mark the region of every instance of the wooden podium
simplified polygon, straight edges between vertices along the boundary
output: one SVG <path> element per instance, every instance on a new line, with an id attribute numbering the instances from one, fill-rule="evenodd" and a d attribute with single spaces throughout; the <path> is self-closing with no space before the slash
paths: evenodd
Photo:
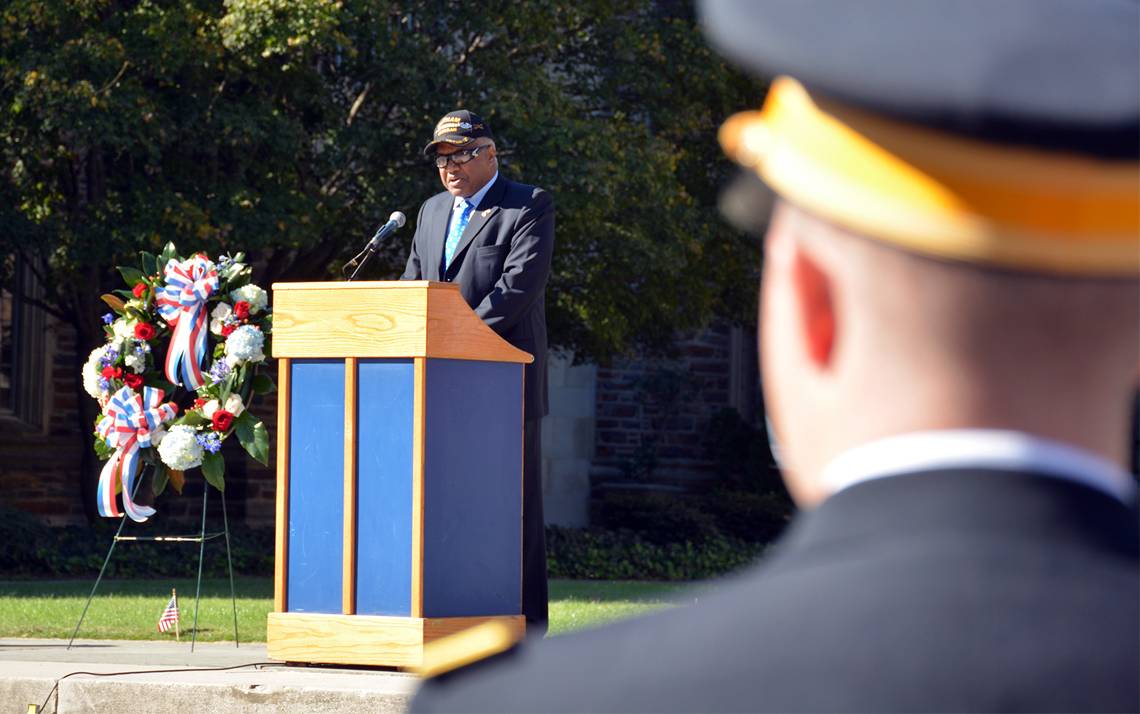
<path id="1" fill-rule="evenodd" d="M 526 628 L 521 614 L 523 366 L 534 358 L 503 341 L 472 312 L 454 284 L 404 281 L 343 283 L 275 283 L 272 353 L 279 361 L 275 585 L 274 612 L 268 615 L 268 656 L 285 661 L 418 667 L 425 642 L 492 619 L 504 621 L 520 639 Z"/>

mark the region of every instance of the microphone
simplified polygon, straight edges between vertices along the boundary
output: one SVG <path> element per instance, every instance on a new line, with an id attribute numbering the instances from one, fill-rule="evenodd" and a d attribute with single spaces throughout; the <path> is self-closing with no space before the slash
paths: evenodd
<path id="1" fill-rule="evenodd" d="M 379 247 L 380 242 L 392 234 L 406 223 L 406 217 L 404 213 L 399 211 L 395 211 L 390 216 L 388 222 L 380 227 L 370 241 L 367 247 L 368 250 L 375 250 Z"/>
<path id="2" fill-rule="evenodd" d="M 348 281 L 353 280 L 376 251 L 383 240 L 392 234 L 405 224 L 406 220 L 405 214 L 399 211 L 395 211 L 390 216 L 388 221 L 379 228 L 364 249 L 344 266 L 345 273 L 350 267 L 356 267 Z"/>

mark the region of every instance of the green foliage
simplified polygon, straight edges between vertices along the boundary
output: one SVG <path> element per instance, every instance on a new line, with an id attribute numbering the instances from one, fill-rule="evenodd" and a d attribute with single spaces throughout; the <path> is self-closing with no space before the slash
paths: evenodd
<path id="1" fill-rule="evenodd" d="M 715 142 L 716 127 L 731 110 L 760 103 L 762 88 L 731 70 L 705 46 L 688 7 L 648 0 L 498 0 L 478 6 L 447 0 L 370 1 L 362 0 L 188 0 L 181 3 L 11 0 L 0 14 L 0 224 L 0 250 L 24 257 L 44 275 L 45 306 L 78 326 L 81 350 L 97 342 L 97 328 L 79 326 L 98 316 L 98 295 L 109 291 L 112 269 L 142 251 L 156 255 L 168 241 L 213 255 L 242 248 L 251 255 L 258 281 L 328 278 L 392 208 L 415 217 L 418 204 L 441 187 L 419 152 L 438 116 L 460 105 L 477 109 L 495 126 L 504 174 L 551 189 L 557 206 L 557 244 L 548 307 L 553 342 L 599 360 L 639 347 L 665 351 L 677 330 L 700 325 L 715 312 L 750 321 L 758 248 L 724 226 L 714 210 L 717 187 L 730 169 Z M 377 260 L 368 278 L 398 276 L 412 225 Z"/>
<path id="2" fill-rule="evenodd" d="M 0 552 L 0 577 L 93 577 L 97 575 L 112 541 L 118 522 L 100 521 L 93 526 L 47 527 L 24 513 L 0 509 L 0 538 L 6 545 Z M 198 543 L 127 542 L 118 545 L 108 566 L 107 577 L 191 577 L 196 576 L 198 564 Z M 272 528 L 252 528 L 235 525 L 231 531 L 231 551 L 235 572 L 247 575 L 271 575 L 273 571 L 274 535 Z M 208 540 L 203 570 L 207 576 L 218 577 L 227 573 L 223 539 Z M 178 532 L 197 532 L 197 527 L 185 526 Z"/>
<path id="3" fill-rule="evenodd" d="M 203 456 L 201 467 L 202 474 L 206 481 L 211 485 L 221 491 L 225 491 L 225 482 L 224 478 L 225 468 L 225 460 L 221 453 L 214 453 L 206 452 Z"/>
<path id="4" fill-rule="evenodd" d="M 249 411 L 244 411 L 235 421 L 234 430 L 243 448 L 256 460 L 264 465 L 268 465 L 268 433 L 262 421 L 252 415 Z"/>
<path id="5" fill-rule="evenodd" d="M 696 498 L 664 493 L 618 492 L 606 494 L 595 509 L 597 515 L 592 521 L 605 528 L 613 530 L 624 529 L 635 532 L 649 542 L 661 545 L 670 543 L 701 540 L 719 534 L 715 516 L 702 510 Z"/>
<path id="6" fill-rule="evenodd" d="M 592 522 L 601 528 L 614 531 L 628 530 L 647 542 L 662 545 L 726 538 L 764 545 L 775 539 L 788 523 L 794 508 L 785 491 L 758 492 L 723 486 L 710 492 L 701 494 L 686 494 L 610 491 L 603 494 L 594 505 Z"/>
<path id="7" fill-rule="evenodd" d="M 631 531 L 583 530 L 547 526 L 548 570 L 550 577 L 588 579 L 694 580 L 717 577 L 751 564 L 763 550 L 763 545 L 717 536 L 697 542 L 690 541 L 659 544 L 644 539 Z"/>

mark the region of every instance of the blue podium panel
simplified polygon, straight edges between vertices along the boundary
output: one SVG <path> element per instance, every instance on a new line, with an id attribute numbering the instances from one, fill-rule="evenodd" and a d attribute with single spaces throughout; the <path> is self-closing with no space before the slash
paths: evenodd
<path id="1" fill-rule="evenodd" d="M 412 360 L 359 360 L 357 383 L 357 520 L 356 613 L 362 615 L 411 616 L 412 524 L 412 483 L 414 371 Z"/>
<path id="2" fill-rule="evenodd" d="M 291 363 L 290 456 L 289 467 L 287 611 L 296 612 L 340 613 L 342 609 L 343 498 L 344 478 L 345 365 L 343 360 L 298 360 Z"/>
<path id="3" fill-rule="evenodd" d="M 424 479 L 424 561 L 423 608 L 425 617 L 453 617 L 487 615 L 512 615 L 521 613 L 522 420 L 522 364 L 440 359 L 427 359 L 426 364 Z"/>

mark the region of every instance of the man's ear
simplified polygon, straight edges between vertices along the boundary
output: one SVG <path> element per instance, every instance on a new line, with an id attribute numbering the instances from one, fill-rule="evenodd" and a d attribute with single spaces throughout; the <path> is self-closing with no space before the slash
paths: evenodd
<path id="1" fill-rule="evenodd" d="M 830 366 L 836 339 L 837 319 L 831 278 L 817 260 L 799 244 L 793 244 L 791 272 L 792 286 L 798 305 L 799 325 L 807 356 L 817 368 L 825 369 Z"/>

